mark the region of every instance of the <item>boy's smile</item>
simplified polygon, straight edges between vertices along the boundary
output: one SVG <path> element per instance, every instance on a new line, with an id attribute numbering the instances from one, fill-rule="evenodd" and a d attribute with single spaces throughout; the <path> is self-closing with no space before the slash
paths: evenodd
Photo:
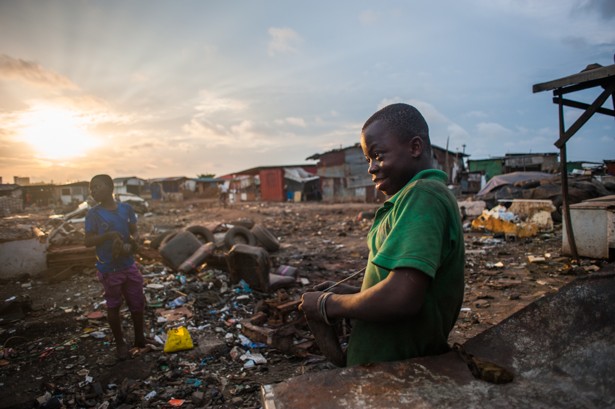
<path id="1" fill-rule="evenodd" d="M 411 141 L 409 137 L 406 141 L 396 135 L 387 127 L 383 121 L 376 121 L 365 129 L 361 136 L 361 146 L 364 154 L 369 164 L 368 173 L 371 174 L 376 188 L 389 196 L 393 195 L 403 188 L 412 178 L 416 173 L 413 155 L 411 149 Z"/>

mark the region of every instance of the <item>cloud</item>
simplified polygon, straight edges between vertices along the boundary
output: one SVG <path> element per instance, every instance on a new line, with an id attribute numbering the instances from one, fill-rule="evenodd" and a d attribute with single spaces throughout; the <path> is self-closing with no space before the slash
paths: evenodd
<path id="1" fill-rule="evenodd" d="M 483 119 L 488 117 L 488 116 L 485 112 L 481 111 L 470 111 L 465 114 L 466 117 L 471 118 Z"/>
<path id="2" fill-rule="evenodd" d="M 138 82 L 146 82 L 150 80 L 150 76 L 143 71 L 136 71 L 131 76 L 133 81 Z"/>
<path id="3" fill-rule="evenodd" d="M 451 144 L 452 143 L 458 144 L 460 142 L 464 143 L 470 136 L 468 132 L 464 128 L 458 124 L 451 122 L 447 127 L 448 135 L 450 135 Z"/>
<path id="4" fill-rule="evenodd" d="M 268 132 L 261 130 L 258 124 L 250 120 L 244 120 L 228 125 L 216 123 L 206 118 L 193 118 L 190 122 L 182 127 L 182 130 L 188 134 L 192 139 L 192 143 L 201 143 L 206 147 L 216 147 L 223 146 L 235 148 L 250 148 L 258 150 L 266 146 L 273 145 L 275 140 L 269 139 L 272 135 Z"/>
<path id="5" fill-rule="evenodd" d="M 216 113 L 223 111 L 234 112 L 239 112 L 244 110 L 247 108 L 247 104 L 242 101 L 230 98 L 221 98 L 208 91 L 203 90 L 199 94 L 199 101 L 195 107 L 196 111 L 201 115 L 204 115 Z"/>
<path id="6" fill-rule="evenodd" d="M 615 147 L 615 137 L 607 135 L 603 135 L 599 138 L 599 142 L 604 143 L 604 146 L 608 149 L 613 147 L 614 145 Z"/>
<path id="7" fill-rule="evenodd" d="M 507 16 L 529 21 L 519 21 L 527 30 L 534 31 L 544 37 L 559 39 L 570 45 L 576 45 L 580 44 L 591 45 L 611 44 L 615 39 L 613 30 L 607 30 L 595 19 L 609 20 L 615 18 L 615 2 L 611 0 L 474 0 L 477 6 L 483 9 L 490 9 L 502 17 Z M 564 21 L 568 29 L 564 32 L 557 29 Z"/>
<path id="8" fill-rule="evenodd" d="M 212 123 L 212 122 L 204 118 L 192 118 L 190 122 L 181 127 L 183 131 L 192 136 L 202 138 L 213 142 L 226 140 L 229 136 L 228 131 L 224 126 Z"/>
<path id="9" fill-rule="evenodd" d="M 477 124 L 477 130 L 480 136 L 484 136 L 495 139 L 500 140 L 504 140 L 513 136 L 515 133 L 511 130 L 505 127 L 500 124 L 492 122 L 482 122 Z"/>
<path id="10" fill-rule="evenodd" d="M 577 7 L 581 10 L 598 13 L 599 16 L 605 20 L 610 20 L 615 18 L 615 2 L 612 0 L 583 0 L 579 2 Z"/>
<path id="11" fill-rule="evenodd" d="M 304 119 L 303 118 L 295 117 L 289 117 L 279 120 L 274 121 L 278 125 L 284 125 L 286 124 L 298 127 L 305 128 L 307 125 Z"/>
<path id="12" fill-rule="evenodd" d="M 302 42 L 302 38 L 293 30 L 289 28 L 280 28 L 272 27 L 268 29 L 269 36 L 271 37 L 268 47 L 268 53 L 270 56 L 274 56 L 278 54 L 293 54 L 298 52 L 295 46 Z"/>
<path id="13" fill-rule="evenodd" d="M 361 12 L 358 19 L 359 19 L 360 23 L 367 26 L 376 24 L 380 19 L 380 13 L 377 12 L 372 10 L 366 10 L 362 12 Z"/>
<path id="14" fill-rule="evenodd" d="M 56 88 L 72 90 L 76 90 L 80 88 L 67 78 L 51 71 L 47 70 L 39 64 L 33 62 L 15 58 L 2 54 L 0 57 L 0 79 L 7 78 L 16 78 L 33 85 L 52 88 Z"/>
<path id="15" fill-rule="evenodd" d="M 470 133 L 461 125 L 450 119 L 431 104 L 431 103 L 416 99 L 412 99 L 403 101 L 399 98 L 383 99 L 377 108 L 380 109 L 389 104 L 399 102 L 404 102 L 413 106 L 419 110 L 424 117 L 429 127 L 430 141 L 435 145 L 444 148 L 449 144 L 449 151 L 462 150 L 464 145 L 468 145 L 471 138 Z"/>

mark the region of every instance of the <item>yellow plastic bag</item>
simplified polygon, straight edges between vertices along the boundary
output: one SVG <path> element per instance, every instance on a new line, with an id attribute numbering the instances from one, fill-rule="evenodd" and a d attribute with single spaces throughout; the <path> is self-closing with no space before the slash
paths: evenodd
<path id="1" fill-rule="evenodd" d="M 178 351 L 192 349 L 193 347 L 193 342 L 190 335 L 188 331 L 183 325 L 179 327 L 168 330 L 167 334 L 167 338 L 163 349 L 165 353 L 176 352 Z"/>

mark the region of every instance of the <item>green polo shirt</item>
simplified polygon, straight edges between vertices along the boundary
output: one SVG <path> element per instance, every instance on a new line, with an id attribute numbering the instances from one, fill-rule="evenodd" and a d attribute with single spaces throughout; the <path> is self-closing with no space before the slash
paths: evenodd
<path id="1" fill-rule="evenodd" d="M 405 267 L 420 270 L 431 278 L 423 306 L 417 314 L 405 319 L 388 322 L 378 322 L 354 321 L 347 353 L 347 362 L 349 366 L 374 362 L 393 361 L 443 353 L 448 350 L 448 336 L 459 314 L 464 294 L 464 249 L 463 234 L 457 201 L 446 185 L 447 175 L 440 170 L 430 169 L 419 172 L 404 188 L 387 200 L 377 212 L 368 236 L 369 257 L 362 287 L 362 291 L 385 279 L 391 270 Z"/>

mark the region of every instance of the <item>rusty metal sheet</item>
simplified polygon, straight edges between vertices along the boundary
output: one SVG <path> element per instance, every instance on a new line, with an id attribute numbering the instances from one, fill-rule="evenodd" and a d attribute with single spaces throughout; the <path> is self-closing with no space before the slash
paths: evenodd
<path id="1" fill-rule="evenodd" d="M 399 362 L 338 369 L 299 376 L 281 383 L 262 386 L 262 401 L 264 409 L 341 408 L 419 408 L 423 409 L 484 408 L 598 408 L 615 407 L 615 266 L 609 264 L 609 272 L 603 271 L 590 277 L 579 278 L 553 294 L 543 297 L 500 323 L 466 342 L 465 349 L 476 356 L 495 362 L 511 370 L 515 376 L 513 382 L 501 385 L 493 384 L 473 378 L 464 362 L 453 352 L 433 357 L 425 357 Z"/>

